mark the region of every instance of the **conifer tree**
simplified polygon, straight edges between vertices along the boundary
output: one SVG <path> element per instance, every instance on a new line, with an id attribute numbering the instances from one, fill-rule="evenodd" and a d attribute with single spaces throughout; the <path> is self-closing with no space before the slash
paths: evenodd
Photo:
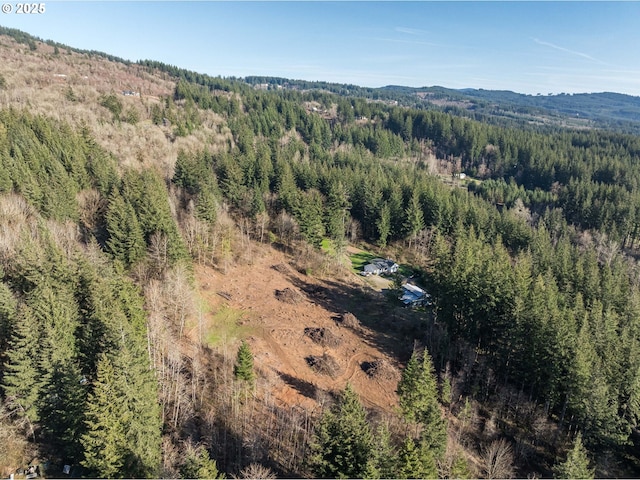
<path id="1" fill-rule="evenodd" d="M 80 440 L 84 448 L 84 459 L 81 463 L 96 477 L 109 478 L 115 478 L 125 476 L 124 468 L 126 456 L 126 446 L 129 441 L 126 432 L 126 425 L 130 420 L 130 414 L 122 403 L 113 364 L 104 354 L 98 363 L 97 376 L 93 392 L 89 396 L 86 414 L 87 431 Z"/>
<path id="2" fill-rule="evenodd" d="M 565 461 L 556 465 L 554 468 L 554 477 L 561 479 L 594 479 L 594 469 L 590 468 L 589 465 L 588 451 L 584 446 L 582 442 L 582 437 L 580 433 L 578 433 L 571 449 L 568 453 Z"/>
<path id="3" fill-rule="evenodd" d="M 218 471 L 216 461 L 210 458 L 209 452 L 202 446 L 196 447 L 198 448 L 189 447 L 187 451 L 184 463 L 180 469 L 181 478 L 188 479 L 211 479 L 224 478 L 224 476 Z"/>
<path id="4" fill-rule="evenodd" d="M 468 479 L 473 477 L 469 469 L 469 464 L 462 451 L 458 451 L 454 458 L 447 477 L 453 479 Z"/>
<path id="5" fill-rule="evenodd" d="M 410 421 L 417 421 L 417 405 L 419 400 L 417 388 L 418 379 L 420 374 L 420 366 L 418 362 L 418 354 L 414 351 L 401 375 L 401 379 L 398 385 L 397 392 L 399 396 L 399 401 L 400 407 L 405 418 Z"/>
<path id="6" fill-rule="evenodd" d="M 371 479 L 384 479 L 397 477 L 397 467 L 396 463 L 397 453 L 391 441 L 391 437 L 387 423 L 382 423 L 377 428 L 373 437 L 373 441 L 372 452 L 367 465 L 364 477 Z"/>
<path id="7" fill-rule="evenodd" d="M 81 301 L 84 307 L 90 309 L 94 331 L 89 336 L 101 344 L 90 351 L 101 352 L 96 370 L 93 392 L 87 399 L 86 432 L 82 437 L 81 443 L 84 449 L 85 465 L 97 476 L 111 476 L 137 478 L 157 477 L 161 456 L 161 419 L 157 383 L 154 371 L 150 367 L 147 350 L 146 319 L 141 297 L 137 289 L 129 280 L 117 275 L 111 275 L 103 282 L 95 282 L 97 297 Z M 109 302 L 112 311 L 109 315 L 96 305 L 100 300 Z M 103 460 L 101 453 L 102 448 L 110 452 L 110 456 Z M 87 373 L 92 376 L 90 364 Z"/>
<path id="8" fill-rule="evenodd" d="M 4 366 L 3 389 L 9 405 L 20 417 L 25 419 L 32 425 L 40 419 L 37 404 L 40 397 L 40 376 L 38 368 L 38 348 L 40 337 L 40 328 L 30 309 L 23 304 L 19 309 L 13 334 L 9 343 L 10 347 L 7 356 L 7 361 Z"/>
<path id="9" fill-rule="evenodd" d="M 438 478 L 438 473 L 433 453 L 422 441 L 417 446 L 411 437 L 407 437 L 399 453 L 398 462 L 397 478 L 406 479 L 433 479 Z"/>
<path id="10" fill-rule="evenodd" d="M 418 191 L 414 191 L 405 212 L 405 224 L 404 222 L 405 235 L 409 240 L 409 248 L 412 244 L 420 231 L 425 228 L 424 215 L 420 203 Z"/>
<path id="11" fill-rule="evenodd" d="M 425 350 L 420 361 L 415 351 L 402 374 L 397 390 L 400 398 L 400 406 L 404 415 L 407 420 L 419 422 L 423 426 L 422 437 L 426 447 L 431 450 L 436 458 L 441 456 L 445 452 L 447 435 L 446 422 L 442 415 L 441 407 L 438 401 L 438 391 L 432 362 L 429 353 Z"/>
<path id="12" fill-rule="evenodd" d="M 0 282 L 0 365 L 4 365 L 5 361 L 5 357 L 9 343 L 12 330 L 13 332 L 17 308 L 17 302 L 7 284 Z M 0 369 L 0 384 L 2 381 L 2 369 Z M 0 267 L 0 278 L 2 278 L 2 270 Z"/>
<path id="13" fill-rule="evenodd" d="M 366 412 L 349 383 L 343 392 L 339 401 L 329 410 L 324 413 L 317 427 L 311 448 L 312 450 L 311 461 L 314 474 L 321 478 L 361 478 L 365 476 L 372 451 L 372 439 L 370 427 L 366 419 Z"/>
<path id="14" fill-rule="evenodd" d="M 385 202 L 380 210 L 379 217 L 376 223 L 376 225 L 378 232 L 378 242 L 379 246 L 383 248 L 386 247 L 388 238 L 390 234 L 391 228 L 391 212 L 388 203 Z"/>
<path id="15" fill-rule="evenodd" d="M 127 268 L 145 256 L 146 246 L 143 232 L 137 219 L 135 211 L 129 202 L 126 202 L 120 195 L 114 194 L 110 200 L 109 206 L 106 217 L 106 226 L 109 237 L 106 243 L 108 252 L 112 254 L 115 259 L 121 261 Z"/>
<path id="16" fill-rule="evenodd" d="M 238 350 L 236 361 L 234 367 L 234 375 L 236 379 L 251 382 L 255 379 L 253 356 L 248 344 L 243 340 Z"/>
<path id="17" fill-rule="evenodd" d="M 125 466 L 127 477 L 156 477 L 161 459 L 161 431 L 162 427 L 157 380 L 154 372 L 150 367 L 150 361 L 147 350 L 146 323 L 146 316 L 143 306 L 143 300 L 136 287 L 130 281 L 117 276 L 111 284 L 118 302 L 117 306 L 122 314 L 115 317 L 118 322 L 112 330 L 117 336 L 116 348 L 112 361 L 117 373 L 118 384 L 122 392 L 119 398 L 127 406 L 131 420 L 127 425 L 128 443 L 129 452 Z"/>

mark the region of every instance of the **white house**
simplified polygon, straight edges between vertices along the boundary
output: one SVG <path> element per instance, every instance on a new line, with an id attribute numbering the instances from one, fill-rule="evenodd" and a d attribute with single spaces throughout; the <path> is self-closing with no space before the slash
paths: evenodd
<path id="1" fill-rule="evenodd" d="M 397 272 L 400 266 L 391 259 L 385 259 L 377 258 L 372 260 L 371 260 L 369 264 L 365 265 L 363 269 L 362 275 L 367 276 L 371 275 L 392 274 Z"/>

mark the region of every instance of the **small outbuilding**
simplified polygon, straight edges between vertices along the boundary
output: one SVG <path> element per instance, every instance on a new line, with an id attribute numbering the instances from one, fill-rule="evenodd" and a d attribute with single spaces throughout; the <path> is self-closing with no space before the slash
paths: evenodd
<path id="1" fill-rule="evenodd" d="M 413 307 L 422 306 L 428 306 L 432 304 L 431 295 L 421 288 L 415 285 L 405 283 L 402 287 L 403 291 L 402 295 L 400 299 L 405 306 Z"/>

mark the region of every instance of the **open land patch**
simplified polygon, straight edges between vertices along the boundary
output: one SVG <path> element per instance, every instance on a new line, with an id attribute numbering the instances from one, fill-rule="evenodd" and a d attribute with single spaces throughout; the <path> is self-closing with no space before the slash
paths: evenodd
<path id="1" fill-rule="evenodd" d="M 263 375 L 278 377 L 285 382 L 274 382 L 274 396 L 283 404 L 315 409 L 320 393 L 341 391 L 349 381 L 368 407 L 391 412 L 397 405 L 396 385 L 400 375 L 396 358 L 392 350 L 394 342 L 363 324 L 360 318 L 348 312 L 370 295 L 372 315 L 367 317 L 368 322 L 376 322 L 373 312 L 380 311 L 376 292 L 363 291 L 361 279 L 355 277 L 345 281 L 323 280 L 307 276 L 290 267 L 286 255 L 268 247 L 261 247 L 254 257 L 251 265 L 237 265 L 229 268 L 226 275 L 210 267 L 196 266 L 195 277 L 200 295 L 207 306 L 203 322 L 206 341 L 215 340 L 210 346 L 214 348 L 221 347 L 220 339 L 228 339 L 227 350 L 236 349 L 240 339 L 246 339 L 253 353 L 256 367 Z M 369 375 L 362 368 L 363 362 L 376 363 L 382 358 L 391 375 Z M 295 292 L 296 302 L 282 301 L 275 292 Z M 317 370 L 327 370 L 330 374 L 322 374 Z M 220 296 L 216 292 L 225 292 L 225 296 Z"/>

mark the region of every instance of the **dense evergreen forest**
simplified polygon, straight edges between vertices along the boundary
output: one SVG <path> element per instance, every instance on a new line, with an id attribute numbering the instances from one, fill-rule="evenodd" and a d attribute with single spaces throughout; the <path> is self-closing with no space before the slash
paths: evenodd
<path id="1" fill-rule="evenodd" d="M 158 168 L 130 167 L 97 140 L 96 126 L 61 122 L 18 105 L 0 105 L 0 376 L 1 408 L 0 455 L 19 463 L 29 454 L 57 465 L 74 465 L 73 475 L 104 478 L 176 476 L 209 479 L 223 474 L 256 477 L 266 472 L 244 468 L 260 462 L 278 474 L 330 478 L 446 478 L 526 476 L 530 472 L 560 477 L 638 475 L 637 428 L 640 417 L 640 269 L 636 260 L 640 235 L 640 136 L 600 129 L 523 128 L 517 123 L 484 122 L 441 110 L 394 105 L 392 97 L 351 95 L 352 88 L 255 88 L 263 79 L 216 78 L 145 60 L 134 67 L 174 82 L 173 93 L 145 103 L 138 113 L 125 109 L 121 94 L 105 91 L 93 105 L 115 129 L 142 123 L 166 131 L 168 143 L 197 134 L 213 114 L 230 133 L 224 142 L 179 151 L 170 175 Z M 391 429 L 368 413 L 349 384 L 296 441 L 294 462 L 246 454 L 246 439 L 233 437 L 228 421 L 248 401 L 253 375 L 250 350 L 242 343 L 231 375 L 206 379 L 169 347 L 183 337 L 186 292 L 196 264 L 225 265 L 235 257 L 228 219 L 254 242 L 271 243 L 291 253 L 310 245 L 318 252 L 328 238 L 339 257 L 351 243 L 402 255 L 434 297 L 434 308 L 418 312 L 418 335 L 403 340 L 409 353 L 398 388 L 401 429 Z M 495 425 L 480 471 L 464 452 L 475 447 L 452 440 L 452 426 L 468 422 L 471 402 Z M 4 30 L 37 54 L 43 46 L 37 40 Z M 70 85 L 60 104 L 80 102 Z M 10 76 L 0 78 L 0 91 L 13 89 Z"/>

